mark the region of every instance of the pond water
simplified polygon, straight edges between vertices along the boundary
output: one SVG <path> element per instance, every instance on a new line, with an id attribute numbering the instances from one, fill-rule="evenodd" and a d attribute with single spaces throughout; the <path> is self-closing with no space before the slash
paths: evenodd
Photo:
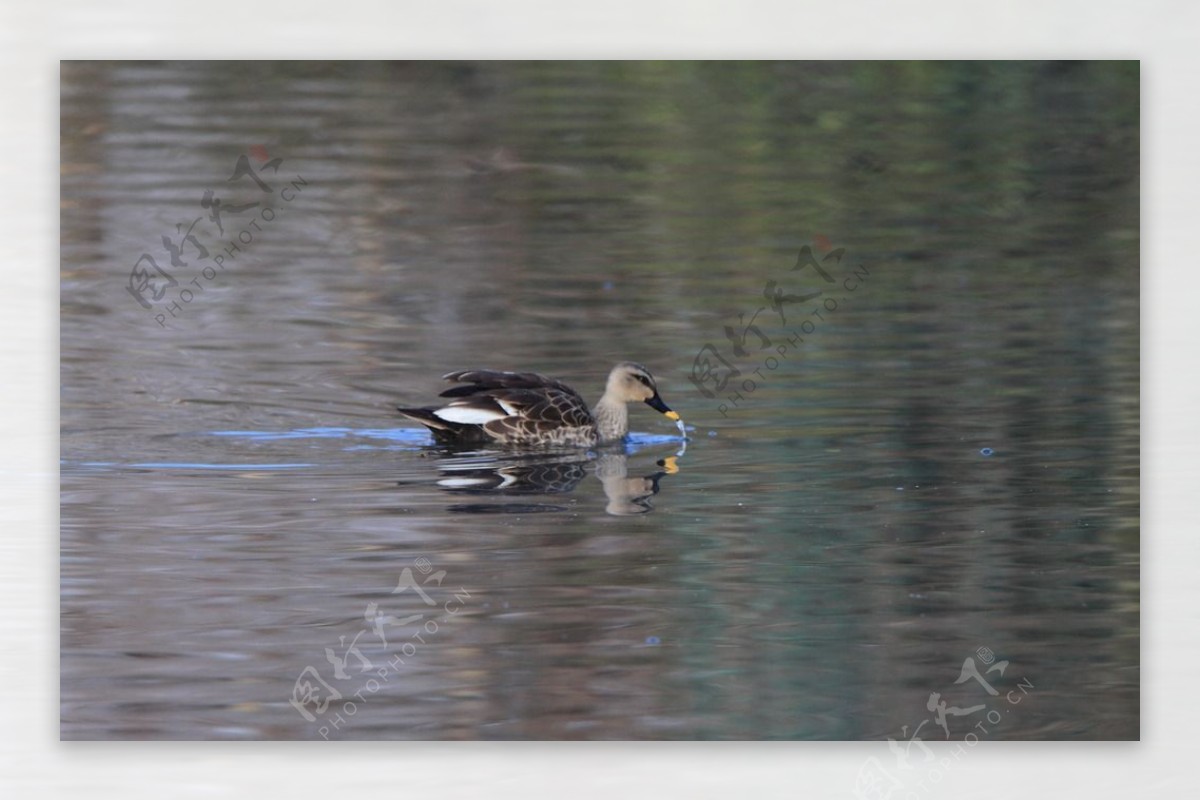
<path id="1" fill-rule="evenodd" d="M 61 504 L 61 736 L 67 739 L 898 739 L 1113 739 L 1139 737 L 1139 77 L 1136 63 L 353 63 L 75 63 L 62 64 Z M 612 363 L 644 363 L 689 433 L 638 403 L 625 449 L 549 453 L 447 452 L 394 408 L 431 402 L 455 368 L 535 370 L 567 381 L 594 403 Z"/>

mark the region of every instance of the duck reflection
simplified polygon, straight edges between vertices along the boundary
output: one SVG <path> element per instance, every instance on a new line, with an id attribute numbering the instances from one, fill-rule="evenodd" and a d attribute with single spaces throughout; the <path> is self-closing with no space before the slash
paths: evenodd
<path id="1" fill-rule="evenodd" d="M 563 495 L 574 491 L 590 472 L 600 481 L 607 500 L 605 512 L 616 516 L 645 514 L 654 510 L 650 499 L 659 492 L 661 478 L 679 472 L 678 461 L 686 449 L 685 443 L 675 454 L 648 464 L 641 470 L 631 470 L 630 460 L 635 456 L 622 448 L 549 453 L 474 452 L 469 454 L 442 451 L 444 455 L 438 462 L 440 477 L 436 484 L 447 492 L 484 498 L 491 496 L 530 497 Z M 490 503 L 482 500 L 476 503 L 460 504 L 450 507 L 449 511 L 482 514 L 521 514 L 568 511 L 568 506 L 551 503 Z"/>

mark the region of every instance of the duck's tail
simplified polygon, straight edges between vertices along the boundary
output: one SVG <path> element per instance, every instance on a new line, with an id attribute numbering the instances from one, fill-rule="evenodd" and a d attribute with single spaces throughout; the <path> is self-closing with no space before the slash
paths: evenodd
<path id="1" fill-rule="evenodd" d="M 486 442 L 490 440 L 480 426 L 444 420 L 435 415 L 436 408 L 405 408 L 397 407 L 398 411 L 405 416 L 420 423 L 428 428 L 438 443 L 446 444 L 461 445 Z"/>

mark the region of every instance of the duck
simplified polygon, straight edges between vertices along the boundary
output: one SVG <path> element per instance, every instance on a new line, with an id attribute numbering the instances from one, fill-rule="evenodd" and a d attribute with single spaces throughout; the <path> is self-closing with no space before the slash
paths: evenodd
<path id="1" fill-rule="evenodd" d="M 608 375 L 604 393 L 591 411 L 581 395 L 565 383 L 538 373 L 485 370 L 463 370 L 445 374 L 442 379 L 458 385 L 444 391 L 438 396 L 452 399 L 443 405 L 418 408 L 397 408 L 401 414 L 426 426 L 438 444 L 457 446 L 494 445 L 528 447 L 589 447 L 623 441 L 628 432 L 628 403 L 642 401 L 674 422 L 685 436 L 685 429 L 679 414 L 669 408 L 660 397 L 654 377 L 644 366 L 625 360 L 615 365 Z"/>

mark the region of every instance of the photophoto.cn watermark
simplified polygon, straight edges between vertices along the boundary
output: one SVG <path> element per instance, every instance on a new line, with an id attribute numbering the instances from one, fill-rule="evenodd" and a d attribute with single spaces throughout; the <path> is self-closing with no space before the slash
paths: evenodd
<path id="1" fill-rule="evenodd" d="M 851 294 L 863 286 L 870 272 L 862 263 L 835 277 L 830 271 L 841 268 L 846 248 L 834 248 L 824 236 L 814 238 L 815 249 L 808 245 L 802 247 L 790 271 L 798 272 L 810 267 L 820 280 L 815 291 L 799 294 L 789 294 L 774 280 L 766 280 L 762 295 L 765 302 L 746 320 L 746 312 L 738 315 L 738 329 L 729 325 L 724 326 L 724 333 L 736 363 L 727 357 L 712 343 L 705 343 L 695 358 L 688 378 L 707 399 L 722 399 L 716 410 L 725 418 L 752 394 L 784 361 L 797 355 L 807 336 L 812 335 L 827 318 L 838 311 Z M 772 329 L 773 337 L 764 332 L 757 319 L 770 308 L 779 317 L 778 329 Z M 786 309 L 791 305 L 799 305 L 799 309 Z M 824 254 L 819 260 L 817 251 Z"/>
<path id="2" fill-rule="evenodd" d="M 440 630 L 443 625 L 461 613 L 471 595 L 464 587 L 454 591 L 443 589 L 442 584 L 447 574 L 445 570 L 434 570 L 429 560 L 423 557 L 414 560 L 415 573 L 410 566 L 403 569 L 392 595 L 401 595 L 409 591 L 424 604 L 420 611 L 400 617 L 385 613 L 377 602 L 371 602 L 366 605 L 363 617 L 365 624 L 348 642 L 346 635 L 340 636 L 337 648 L 325 647 L 326 675 L 313 665 L 306 666 L 296 679 L 289 703 L 307 722 L 316 726 L 317 734 L 328 741 L 331 733 L 339 731 L 379 692 L 387 686 Z M 396 640 L 393 630 L 406 626 L 407 635 Z M 372 649 L 373 660 L 362 650 L 369 645 Z M 433 597 L 448 595 L 441 603 Z M 376 650 L 383 652 L 384 656 L 374 655 Z M 424 577 L 418 583 L 416 573 Z"/>
<path id="3" fill-rule="evenodd" d="M 855 796 L 864 799 L 919 798 L 928 796 L 931 787 L 940 783 L 980 741 L 994 735 L 1031 695 L 1035 685 L 1027 678 L 1014 679 L 1010 674 L 1007 688 L 1003 693 L 995 687 L 1004 677 L 1009 665 L 1007 660 L 997 661 L 995 653 L 989 647 L 980 647 L 975 654 L 965 659 L 954 685 L 963 685 L 973 681 L 986 695 L 964 691 L 951 697 L 952 703 L 944 700 L 943 693 L 931 692 L 924 708 L 934 716 L 924 718 L 915 727 L 901 726 L 901 738 L 888 737 L 887 742 L 895 763 L 890 771 L 877 757 L 868 758 L 860 768 L 855 780 Z M 949 754 L 938 759 L 921 737 L 923 731 L 936 740 L 955 743 Z M 985 669 L 981 672 L 976 656 Z"/>
<path id="4" fill-rule="evenodd" d="M 298 173 L 294 179 L 280 179 L 279 172 L 283 158 L 270 158 L 265 146 L 255 146 L 239 156 L 222 192 L 231 189 L 228 185 L 247 179 L 237 190 L 253 185 L 259 191 L 252 196 L 237 197 L 250 202 L 228 202 L 217 196 L 213 189 L 205 190 L 199 202 L 200 208 L 207 213 L 207 224 L 201 225 L 205 214 L 176 224 L 174 237 L 165 234 L 161 236 L 162 249 L 153 253 L 146 251 L 134 262 L 125 288 L 142 309 L 150 313 L 161 328 L 166 328 L 168 319 L 180 318 L 185 310 L 228 265 L 249 249 L 258 234 L 264 234 L 268 228 L 308 184 Z M 271 170 L 271 184 L 261 174 Z M 160 262 L 170 261 L 170 273 Z M 219 244 L 213 244 L 213 225 Z M 191 271 L 178 279 L 179 270 Z M 251 164 L 251 155 L 259 165 L 257 169 Z M 245 220 L 246 213 L 253 213 L 252 219 Z M 227 223 L 231 232 L 225 241 Z"/>

